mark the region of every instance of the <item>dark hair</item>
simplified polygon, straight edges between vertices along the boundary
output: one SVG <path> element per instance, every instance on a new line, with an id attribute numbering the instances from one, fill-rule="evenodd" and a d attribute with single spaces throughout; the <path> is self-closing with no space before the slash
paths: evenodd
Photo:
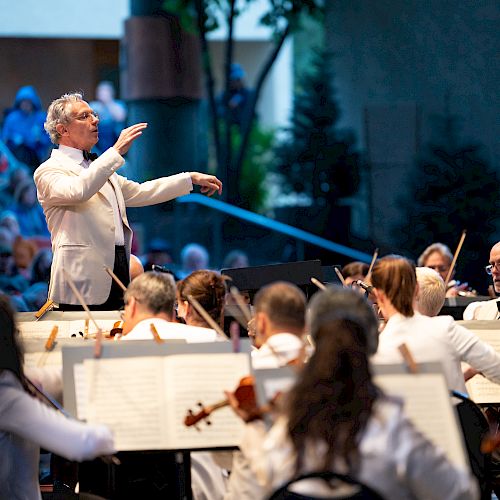
<path id="1" fill-rule="evenodd" d="M 296 473 L 301 472 L 308 444 L 316 445 L 323 442 L 327 447 L 322 465 L 324 470 L 331 470 L 332 464 L 337 460 L 341 460 L 352 475 L 359 465 L 359 438 L 364 430 L 371 415 L 374 402 L 380 393 L 372 380 L 366 349 L 366 334 L 364 326 L 352 314 L 342 318 L 341 311 L 333 311 L 326 314 L 318 323 L 314 335 L 316 347 L 313 355 L 302 371 L 296 384 L 287 398 L 288 432 L 297 455 L 296 466 Z"/>
<path id="2" fill-rule="evenodd" d="M 254 301 L 255 312 L 264 312 L 275 325 L 303 329 L 305 325 L 305 318 L 306 298 L 303 292 L 296 286 L 290 283 L 284 282 L 275 282 L 260 289 L 255 296 Z"/>
<path id="3" fill-rule="evenodd" d="M 369 269 L 369 265 L 363 262 L 358 261 L 354 261 L 349 263 L 342 268 L 341 273 L 344 278 L 347 278 L 352 276 L 359 275 L 366 276 Z"/>
<path id="4" fill-rule="evenodd" d="M 181 300 L 188 301 L 188 296 L 190 295 L 195 298 L 214 320 L 220 325 L 221 324 L 226 292 L 226 283 L 227 277 L 213 271 L 203 270 L 199 270 L 193 272 L 185 278 L 177 283 L 177 292 Z M 206 324 L 205 320 L 193 309 L 193 315 L 199 319 L 199 321 Z"/>
<path id="5" fill-rule="evenodd" d="M 0 373 L 4 370 L 10 370 L 16 375 L 25 387 L 25 383 L 23 365 L 23 353 L 18 338 L 18 330 L 15 322 L 14 311 L 10 303 L 9 297 L 0 293 Z"/>
<path id="6" fill-rule="evenodd" d="M 398 312 L 407 317 L 411 317 L 414 315 L 413 302 L 415 294 L 417 281 L 416 276 L 416 272 L 414 263 L 404 257 L 397 255 L 389 255 L 378 260 L 373 267 L 371 278 L 371 283 L 379 290 L 383 291 L 394 307 Z"/>

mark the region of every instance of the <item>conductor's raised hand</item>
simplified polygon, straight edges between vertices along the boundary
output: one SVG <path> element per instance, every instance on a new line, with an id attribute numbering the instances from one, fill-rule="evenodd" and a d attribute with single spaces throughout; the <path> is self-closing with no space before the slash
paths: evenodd
<path id="1" fill-rule="evenodd" d="M 142 131 L 149 125 L 146 123 L 138 123 L 122 130 L 118 139 L 114 145 L 114 149 L 121 155 L 125 154 L 129 149 L 133 141 L 139 137 L 142 133 Z"/>
<path id="2" fill-rule="evenodd" d="M 205 174 L 197 172 L 190 172 L 191 179 L 193 184 L 201 186 L 201 192 L 210 196 L 217 192 L 220 196 L 222 193 L 222 182 L 216 177 L 212 175 Z"/>

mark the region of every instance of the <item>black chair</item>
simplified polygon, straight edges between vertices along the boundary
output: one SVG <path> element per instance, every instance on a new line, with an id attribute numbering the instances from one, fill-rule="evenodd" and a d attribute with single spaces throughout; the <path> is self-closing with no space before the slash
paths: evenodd
<path id="1" fill-rule="evenodd" d="M 329 498 L 339 500 L 349 499 L 356 500 L 383 500 L 383 497 L 367 486 L 348 476 L 331 472 L 314 472 L 299 476 L 289 481 L 276 490 L 267 500 L 307 500 L 324 499 Z M 298 483 L 303 480 L 311 480 L 317 479 L 326 482 L 332 491 L 332 497 L 318 497 L 301 494 L 290 491 L 291 486 Z"/>
<path id="2" fill-rule="evenodd" d="M 478 481 L 480 488 L 482 500 L 491 500 L 492 486 L 491 455 L 481 453 L 481 444 L 484 438 L 490 431 L 490 427 L 488 422 L 480 407 L 465 395 L 455 391 L 451 391 L 452 396 L 460 400 L 456 407 L 464 438 L 472 471 Z"/>

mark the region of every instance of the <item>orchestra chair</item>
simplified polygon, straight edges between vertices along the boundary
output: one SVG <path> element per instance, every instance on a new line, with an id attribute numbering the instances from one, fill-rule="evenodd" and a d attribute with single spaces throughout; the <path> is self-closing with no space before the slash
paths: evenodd
<path id="1" fill-rule="evenodd" d="M 327 472 L 313 472 L 299 476 L 289 481 L 273 492 L 267 500 L 323 500 L 327 499 L 358 500 L 383 500 L 383 497 L 367 486 L 348 476 L 329 471 Z M 291 491 L 290 487 L 304 480 L 312 481 L 313 488 L 317 490 L 317 481 L 324 481 L 331 490 L 331 496 L 311 496 Z"/>
<path id="2" fill-rule="evenodd" d="M 464 394 L 456 391 L 451 391 L 451 395 L 461 401 L 456 406 L 472 471 L 479 483 L 481 495 L 481 500 L 491 500 L 492 486 L 491 455 L 482 453 L 481 450 L 481 444 L 484 438 L 490 431 L 490 427 L 488 422 L 480 407 Z"/>

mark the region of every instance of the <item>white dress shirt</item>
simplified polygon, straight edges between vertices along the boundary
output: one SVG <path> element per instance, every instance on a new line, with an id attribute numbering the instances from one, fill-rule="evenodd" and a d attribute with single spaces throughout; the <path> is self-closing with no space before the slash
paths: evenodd
<path id="1" fill-rule="evenodd" d="M 354 477 L 376 491 L 386 499 L 408 500 L 413 499 L 434 500 L 477 499 L 478 495 L 477 485 L 469 470 L 459 468 L 448 461 L 443 452 L 436 448 L 418 432 L 405 416 L 400 403 L 392 399 L 385 398 L 374 403 L 374 411 L 360 440 L 360 469 Z M 247 424 L 241 448 L 248 459 L 256 479 L 263 488 L 263 494 L 252 498 L 266 498 L 269 494 L 294 476 L 296 455 L 288 435 L 286 418 L 281 416 L 267 434 L 264 425 Z M 321 444 L 307 447 L 301 474 L 321 469 L 325 448 Z M 318 482 L 308 483 L 299 493 L 319 495 Z M 345 473 L 338 464 L 332 470 Z"/>
<path id="2" fill-rule="evenodd" d="M 406 317 L 398 313 L 392 316 L 387 323 L 379 338 L 379 344 L 377 352 L 371 360 L 375 363 L 389 364 L 402 362 L 402 357 L 398 350 L 400 344 L 405 343 L 417 362 L 437 361 L 442 363 L 449 389 L 467 393 L 460 362 L 465 362 L 480 372 L 487 378 L 493 382 L 500 383 L 500 357 L 491 346 L 482 341 L 472 332 L 460 325 L 456 324 L 452 317 L 448 316 L 427 317 L 416 312 L 413 317 Z"/>
<path id="3" fill-rule="evenodd" d="M 481 301 L 473 302 L 468 305 L 464 311 L 463 316 L 463 320 L 498 320 L 500 317 L 500 313 L 498 308 L 498 304 L 500 299 L 494 299 L 487 301 Z"/>

